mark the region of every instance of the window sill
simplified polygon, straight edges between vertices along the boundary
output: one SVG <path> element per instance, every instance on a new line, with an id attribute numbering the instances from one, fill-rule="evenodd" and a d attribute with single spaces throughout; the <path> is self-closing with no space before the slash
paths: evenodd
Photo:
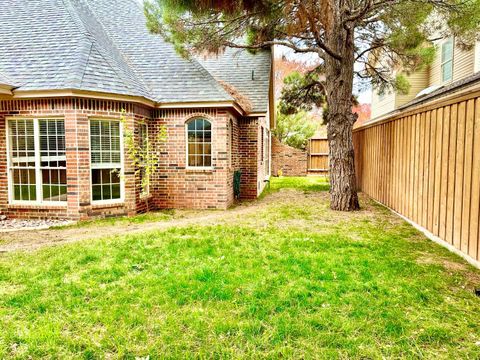
<path id="1" fill-rule="evenodd" d="M 214 167 L 197 167 L 199 168 L 193 167 L 187 167 L 186 170 L 187 173 L 211 173 L 215 171 Z"/>
<path id="2" fill-rule="evenodd" d="M 122 201 L 108 202 L 93 202 L 92 200 L 92 209 L 100 209 L 109 208 L 122 207 L 126 204 L 125 203 L 122 199 Z"/>
<path id="3" fill-rule="evenodd" d="M 37 202 L 39 203 L 27 202 L 24 203 L 20 202 L 13 202 L 8 204 L 8 209 L 43 209 L 41 208 L 48 209 L 62 209 L 62 210 L 67 208 L 67 203 L 56 204 L 48 203 L 43 203 Z"/>

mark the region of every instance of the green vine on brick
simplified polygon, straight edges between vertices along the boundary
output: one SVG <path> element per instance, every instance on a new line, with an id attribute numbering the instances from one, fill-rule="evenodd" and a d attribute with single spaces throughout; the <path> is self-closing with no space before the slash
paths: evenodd
<path id="1" fill-rule="evenodd" d="M 121 122 L 123 125 L 123 134 L 125 150 L 134 167 L 135 171 L 134 170 L 135 177 L 141 176 L 141 196 L 146 196 L 148 195 L 152 177 L 159 162 L 159 157 L 157 153 L 154 149 L 147 130 L 147 134 L 145 134 L 136 142 L 135 135 L 135 125 L 132 130 L 127 124 L 127 112 L 122 108 L 121 115 Z M 157 133 L 156 142 L 161 145 L 167 142 L 167 134 L 166 125 L 161 125 Z M 140 129 L 143 125 L 147 125 L 147 120 L 144 118 L 139 121 L 138 126 Z"/>

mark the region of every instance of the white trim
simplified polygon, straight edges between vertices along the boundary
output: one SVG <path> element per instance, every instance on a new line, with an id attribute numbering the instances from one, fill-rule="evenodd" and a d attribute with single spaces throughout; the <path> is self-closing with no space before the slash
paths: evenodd
<path id="1" fill-rule="evenodd" d="M 43 200 L 43 182 L 41 162 L 40 133 L 39 124 L 40 120 L 47 120 L 51 119 L 64 121 L 64 131 L 65 129 L 65 118 L 62 116 L 53 116 L 49 117 L 37 116 L 19 116 L 9 116 L 5 117 L 5 127 L 7 159 L 7 193 L 8 205 L 17 206 L 31 206 L 54 207 L 67 207 L 68 201 L 68 176 L 66 176 L 67 181 L 66 185 L 67 189 L 67 200 L 61 201 L 48 201 Z M 11 159 L 12 153 L 10 139 L 10 129 L 9 122 L 17 120 L 29 120 L 33 122 L 34 129 L 35 165 L 35 183 L 36 201 L 26 200 L 14 200 L 14 194 L 13 175 Z M 66 152 L 67 147 L 65 142 L 65 162 L 67 157 Z M 67 165 L 64 170 L 67 172 Z"/>
<path id="2" fill-rule="evenodd" d="M 89 175 L 90 201 L 92 206 L 105 205 L 123 205 L 125 200 L 125 190 L 124 171 L 125 171 L 124 154 L 123 124 L 121 120 L 117 118 L 110 117 L 110 118 L 103 117 L 99 118 L 94 116 L 88 118 L 88 131 L 89 153 L 89 162 L 90 166 Z M 93 200 L 92 181 L 92 174 L 91 147 L 91 120 L 104 121 L 114 121 L 119 123 L 120 151 L 120 197 L 119 199 L 101 200 Z M 107 168 L 99 166 L 94 168 L 98 169 Z M 108 167 L 111 168 L 116 169 L 116 167 Z"/>
<path id="3" fill-rule="evenodd" d="M 19 99 L 49 98 L 54 97 L 69 97 L 92 98 L 106 100 L 134 102 L 139 103 L 155 108 L 162 109 L 185 108 L 233 107 L 240 115 L 245 115 L 245 111 L 233 100 L 207 101 L 177 102 L 166 102 L 162 103 L 151 100 L 142 96 L 115 94 L 106 92 L 72 89 L 53 90 L 7 90 L 0 92 L 0 94 L 4 95 L 8 98 Z"/>
<path id="4" fill-rule="evenodd" d="M 440 238 L 436 236 L 425 228 L 418 224 L 401 214 L 391 208 L 380 202 L 372 198 L 372 200 L 388 209 L 395 214 L 410 224 L 416 229 L 424 234 L 427 238 L 441 246 L 445 248 L 459 256 L 465 260 L 470 264 L 475 267 L 480 269 L 480 261 L 476 260 L 453 246 Z"/>
<path id="5" fill-rule="evenodd" d="M 475 73 L 480 71 L 480 40 L 477 40 L 475 44 L 474 57 L 474 71 Z"/>
<path id="6" fill-rule="evenodd" d="M 40 164 L 41 160 L 40 155 L 41 150 L 40 149 L 40 133 L 39 122 L 38 118 L 33 120 L 34 130 L 34 136 L 35 158 L 35 169 L 36 197 L 37 201 L 43 201 L 43 186 L 37 186 L 38 181 L 42 182 L 43 179 L 41 170 L 40 169 Z"/>
<path id="7" fill-rule="evenodd" d="M 453 81 L 454 75 L 454 59 L 455 41 L 454 37 L 449 37 L 442 42 L 440 46 L 440 66 L 441 80 L 442 84 L 448 83 Z M 450 41 L 451 41 L 452 46 L 451 53 L 451 57 L 449 60 L 443 61 L 442 56 L 443 58 L 443 46 Z M 451 62 L 451 75 L 450 79 L 446 80 L 444 80 L 443 75 L 443 67 L 447 62 Z"/>

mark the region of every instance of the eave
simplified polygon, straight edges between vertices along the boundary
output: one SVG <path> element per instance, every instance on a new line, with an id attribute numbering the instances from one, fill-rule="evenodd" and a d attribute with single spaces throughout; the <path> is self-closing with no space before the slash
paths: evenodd
<path id="1" fill-rule="evenodd" d="M 12 95 L 12 92 L 13 86 L 6 84 L 1 84 L 0 82 L 0 95 Z"/>
<path id="2" fill-rule="evenodd" d="M 206 101 L 184 102 L 156 102 L 141 96 L 135 96 L 82 90 L 72 89 L 50 90 L 16 90 L 4 89 L 0 83 L 0 99 L 29 99 L 69 97 L 86 98 L 90 98 L 106 100 L 131 102 L 145 105 L 152 108 L 161 109 L 194 108 L 231 108 L 241 116 L 253 116 L 250 114 L 246 114 L 239 104 L 232 100 L 220 101 Z"/>

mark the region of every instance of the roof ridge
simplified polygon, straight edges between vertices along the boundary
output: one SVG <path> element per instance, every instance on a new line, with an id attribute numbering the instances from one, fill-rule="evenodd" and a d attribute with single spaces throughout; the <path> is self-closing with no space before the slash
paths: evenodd
<path id="1" fill-rule="evenodd" d="M 235 100 L 233 96 L 224 89 L 224 88 L 213 75 L 211 72 L 202 65 L 192 56 L 188 59 L 201 73 L 207 77 L 207 79 L 214 83 L 213 85 L 222 93 L 230 98 L 230 100 Z"/>
<path id="2" fill-rule="evenodd" d="M 75 69 L 73 69 L 72 75 L 70 81 L 72 85 L 76 86 L 80 88 L 82 83 L 93 45 L 93 40 L 91 40 L 87 30 L 85 26 L 82 22 L 70 1 L 68 0 L 61 0 L 65 8 L 75 27 L 83 34 L 87 35 L 87 39 L 83 40 L 86 44 L 85 48 L 89 47 L 88 54 L 82 59 L 79 55 L 77 65 Z M 79 81 L 78 84 L 75 84 L 76 77 Z M 80 54 L 84 54 L 81 51 Z"/>
<path id="3" fill-rule="evenodd" d="M 151 99 L 150 89 L 144 80 L 127 60 L 125 55 L 120 49 L 110 34 L 91 8 L 87 1 L 81 0 L 62 0 L 64 3 L 67 2 L 71 5 L 67 9 L 79 30 L 87 37 L 91 45 L 89 54 L 83 67 L 82 80 L 85 75 L 90 58 L 92 49 L 95 48 L 101 57 L 111 69 L 114 72 L 118 75 L 118 78 L 127 90 L 137 90 L 135 84 L 130 84 L 126 82 L 125 76 L 130 77 L 140 86 L 140 94 Z M 101 40 L 94 34 L 94 30 L 89 28 L 80 14 L 78 6 L 83 6 L 88 13 L 87 16 L 94 20 L 96 26 L 100 27 L 98 30 L 105 36 L 105 40 L 112 48 L 107 50 Z M 114 56 L 118 56 L 118 60 L 122 61 L 131 73 L 130 74 L 122 68 L 121 64 L 112 64 L 117 62 Z M 114 52 L 112 57 L 105 56 L 104 52 L 109 53 L 110 49 Z M 72 1 L 76 1 L 77 7 L 72 4 Z M 75 19 L 72 12 L 76 15 Z"/>
<path id="4" fill-rule="evenodd" d="M 95 18 L 111 42 L 111 43 L 125 61 L 126 64 L 129 68 L 135 75 L 147 91 L 148 96 L 152 98 L 152 89 L 150 88 L 140 72 L 136 68 L 132 63 L 128 55 L 123 52 L 112 35 L 104 25 L 102 21 L 97 18 L 96 12 L 92 10 L 88 1 L 85 1 L 86 5 L 89 9 L 94 18 Z M 135 2 L 137 1 L 133 1 L 135 5 L 139 4 Z"/>
<path id="5" fill-rule="evenodd" d="M 13 87 L 16 86 L 16 85 L 9 76 L 5 74 L 6 73 L 0 71 L 0 84 L 11 86 Z"/>

